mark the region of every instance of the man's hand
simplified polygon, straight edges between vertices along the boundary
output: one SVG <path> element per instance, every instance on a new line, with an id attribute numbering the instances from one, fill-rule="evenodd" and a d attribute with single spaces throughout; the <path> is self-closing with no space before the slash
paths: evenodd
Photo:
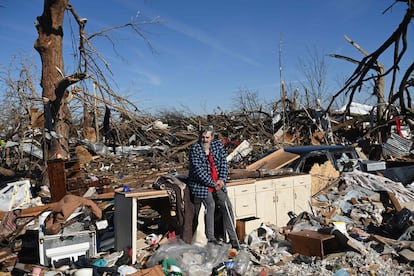
<path id="1" fill-rule="evenodd" d="M 223 180 L 217 180 L 215 184 L 215 189 L 218 190 L 222 189 L 222 188 L 224 185 L 225 184 Z"/>

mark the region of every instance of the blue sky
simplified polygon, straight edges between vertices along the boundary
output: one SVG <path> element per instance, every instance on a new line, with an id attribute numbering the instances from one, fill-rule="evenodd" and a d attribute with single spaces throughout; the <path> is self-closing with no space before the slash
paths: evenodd
<path id="1" fill-rule="evenodd" d="M 396 28 L 401 21 L 407 7 L 405 3 L 400 3 L 387 13 L 381 14 L 394 1 L 386 0 L 309 0 L 305 1 L 291 0 L 287 1 L 267 0 L 213 0 L 205 1 L 183 0 L 107 0 L 103 1 L 72 1 L 71 3 L 81 17 L 87 18 L 86 32 L 92 33 L 105 28 L 126 23 L 140 11 L 140 21 L 157 18 L 164 23 L 144 26 L 143 31 L 157 53 L 153 54 L 142 40 L 127 29 L 114 32 L 112 36 L 117 54 L 106 39 L 98 39 L 92 43 L 108 61 L 113 71 L 112 77 L 118 86 L 118 93 L 129 98 L 142 110 L 152 112 L 171 109 L 186 110 L 197 114 L 215 112 L 218 106 L 224 111 L 231 111 L 238 92 L 242 89 L 258 92 L 259 98 L 267 102 L 279 99 L 280 92 L 279 49 L 281 40 L 282 77 L 287 84 L 300 87 L 299 82 L 304 79 L 299 67 L 299 59 L 306 60 L 310 49 L 314 49 L 323 54 L 334 53 L 361 59 L 361 54 L 343 39 L 346 34 L 369 52 L 378 48 Z M 33 22 L 42 14 L 44 1 L 0 0 L 0 38 L 2 42 L 0 61 L 1 68 L 9 64 L 12 55 L 28 55 L 34 52 L 34 59 L 38 64 L 41 60 L 32 48 L 37 35 Z M 354 67 L 344 61 L 328 58 L 328 88 L 334 93 L 338 88 L 338 80 L 350 76 Z M 69 55 L 72 49 L 69 42 L 64 42 L 65 68 L 67 74 L 74 71 Z M 70 31 L 65 29 L 65 39 L 70 38 Z M 391 60 L 382 60 L 387 67 Z M 410 52 L 411 62 L 414 58 Z"/>

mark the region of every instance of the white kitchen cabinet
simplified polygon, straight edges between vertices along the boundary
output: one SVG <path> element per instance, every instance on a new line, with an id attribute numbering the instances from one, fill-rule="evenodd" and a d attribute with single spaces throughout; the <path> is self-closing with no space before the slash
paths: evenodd
<path id="1" fill-rule="evenodd" d="M 252 217 L 256 216 L 256 210 L 255 187 L 255 183 L 251 183 L 253 184 L 248 184 L 233 186 L 228 187 L 228 195 L 232 204 L 234 213 L 235 219 L 240 219 L 245 218 Z"/>
<path id="2" fill-rule="evenodd" d="M 311 196 L 311 175 L 296 175 L 294 176 L 287 176 L 270 179 L 260 179 L 256 180 L 256 216 L 263 222 L 268 222 L 273 223 L 280 227 L 285 226 L 290 219 L 288 213 L 291 211 L 298 214 L 304 211 L 310 211 L 309 203 Z"/>
<path id="3" fill-rule="evenodd" d="M 307 174 L 308 175 L 303 175 L 293 176 L 294 188 L 293 188 L 295 205 L 294 210 L 295 214 L 299 214 L 305 211 L 308 212 L 310 211 L 311 189 L 311 175 Z"/>
<path id="4" fill-rule="evenodd" d="M 275 223 L 276 221 L 276 202 L 274 184 L 272 179 L 267 179 L 265 180 L 258 180 L 256 183 L 256 215 L 262 222 L 266 222 Z"/>
<path id="5" fill-rule="evenodd" d="M 227 193 L 233 209 L 233 213 L 234 212 L 235 202 L 235 191 L 234 186 L 227 186 Z"/>
<path id="6" fill-rule="evenodd" d="M 275 194 L 276 224 L 278 226 L 285 226 L 289 220 L 288 212 L 293 211 L 295 206 L 293 188 L 294 183 L 292 177 L 283 177 L 272 180 L 275 186 Z"/>

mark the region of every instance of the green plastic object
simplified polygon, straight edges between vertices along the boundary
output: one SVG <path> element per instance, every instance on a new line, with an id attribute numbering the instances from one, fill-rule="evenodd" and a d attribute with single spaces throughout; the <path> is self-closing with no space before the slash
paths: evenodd
<path id="1" fill-rule="evenodd" d="M 182 271 L 178 264 L 175 260 L 171 258 L 167 258 L 162 262 L 162 266 L 164 274 L 168 276 L 184 275 L 182 273 Z"/>

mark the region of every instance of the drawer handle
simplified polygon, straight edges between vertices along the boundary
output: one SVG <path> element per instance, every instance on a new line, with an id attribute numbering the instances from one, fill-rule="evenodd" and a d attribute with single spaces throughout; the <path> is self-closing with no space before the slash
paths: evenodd
<path id="1" fill-rule="evenodd" d="M 244 190 L 240 191 L 242 192 L 247 192 L 249 190 L 246 189 Z"/>
<path id="2" fill-rule="evenodd" d="M 248 207 L 250 205 L 242 205 L 242 207 Z"/>

